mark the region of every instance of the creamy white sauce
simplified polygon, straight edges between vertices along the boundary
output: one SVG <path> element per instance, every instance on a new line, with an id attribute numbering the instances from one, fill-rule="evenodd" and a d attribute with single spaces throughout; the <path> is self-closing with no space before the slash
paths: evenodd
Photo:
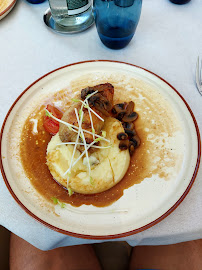
<path id="1" fill-rule="evenodd" d="M 32 133 L 34 134 L 38 134 L 38 130 L 37 127 L 38 123 L 38 119 L 36 119 L 32 118 L 31 120 L 30 118 L 30 122 L 33 122 L 33 128 Z"/>

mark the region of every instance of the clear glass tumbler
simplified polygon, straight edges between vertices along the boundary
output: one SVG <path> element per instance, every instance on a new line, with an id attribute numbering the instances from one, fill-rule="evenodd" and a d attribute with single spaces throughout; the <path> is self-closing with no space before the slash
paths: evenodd
<path id="1" fill-rule="evenodd" d="M 60 25 L 65 27 L 70 30 L 72 30 L 79 31 L 79 30 L 87 28 L 89 22 L 93 16 L 92 13 L 92 0 L 49 0 L 49 3 L 51 11 L 52 16 L 55 22 Z"/>
<path id="2" fill-rule="evenodd" d="M 94 4 L 95 20 L 98 34 L 100 38 L 104 45 L 112 49 L 119 49 L 123 48 L 128 45 L 135 33 L 140 17 L 142 5 L 142 0 L 94 0 Z"/>

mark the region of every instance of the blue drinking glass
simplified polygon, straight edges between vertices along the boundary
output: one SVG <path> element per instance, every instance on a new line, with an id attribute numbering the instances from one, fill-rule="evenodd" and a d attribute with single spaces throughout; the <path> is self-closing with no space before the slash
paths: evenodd
<path id="1" fill-rule="evenodd" d="M 94 5 L 95 19 L 97 31 L 100 38 L 104 45 L 112 49 L 121 49 L 128 45 L 135 33 L 140 17 L 142 5 L 142 0 L 94 0 Z"/>
<path id="2" fill-rule="evenodd" d="M 47 0 L 26 0 L 29 2 L 33 4 L 39 4 Z"/>

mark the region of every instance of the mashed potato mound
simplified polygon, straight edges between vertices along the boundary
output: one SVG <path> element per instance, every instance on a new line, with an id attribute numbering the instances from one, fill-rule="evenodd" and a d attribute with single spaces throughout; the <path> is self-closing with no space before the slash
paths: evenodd
<path id="1" fill-rule="evenodd" d="M 120 132 L 124 132 L 121 122 L 111 117 L 106 119 L 103 129 L 106 133 L 106 138 L 110 140 L 110 143 L 101 140 L 99 146 L 112 146 L 108 148 L 98 149 L 94 152 L 89 154 L 91 165 L 91 174 L 92 184 L 90 181 L 88 172 L 88 168 L 85 155 L 77 163 L 71 170 L 71 173 L 69 183 L 69 187 L 75 192 L 85 194 L 92 194 L 102 192 L 109 189 L 118 183 L 124 176 L 128 168 L 130 161 L 130 156 L 128 150 L 121 151 L 119 148 L 119 141 L 116 136 Z M 72 145 L 59 145 L 61 141 L 58 134 L 55 134 L 49 143 L 47 149 L 47 164 L 52 175 L 55 180 L 65 187 L 67 186 L 67 174 L 64 176 L 65 171 L 69 168 L 74 146 Z M 81 152 L 76 150 L 74 161 L 80 156 Z"/>

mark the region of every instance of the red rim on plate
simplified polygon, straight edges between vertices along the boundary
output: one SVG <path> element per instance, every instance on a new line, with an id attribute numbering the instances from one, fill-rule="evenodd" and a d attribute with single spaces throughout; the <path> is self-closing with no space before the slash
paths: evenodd
<path id="1" fill-rule="evenodd" d="M 13 1 L 6 9 L 1 12 L 0 13 L 0 18 L 2 16 L 12 8 L 15 4 L 17 0 L 13 0 Z"/>
<path id="2" fill-rule="evenodd" d="M 189 106 L 185 100 L 177 90 L 165 80 L 159 76 L 152 72 L 136 65 L 124 62 L 107 60 L 93 60 L 87 61 L 79 62 L 67 65 L 54 70 L 48 73 L 41 77 L 24 90 L 15 101 L 9 110 L 4 120 L 1 131 L 0 138 L 0 142 L 2 141 L 2 137 L 4 129 L 7 119 L 15 105 L 25 92 L 29 90 L 32 86 L 45 77 L 54 72 L 61 69 L 75 65 L 86 63 L 95 62 L 111 62 L 129 65 L 144 70 L 149 73 L 157 77 L 164 82 L 173 89 L 182 100 L 186 106 L 193 120 L 195 127 L 197 135 L 198 145 L 198 153 L 196 165 L 191 179 L 188 186 L 182 195 L 174 205 L 166 212 L 161 216 L 155 220 L 142 227 L 126 232 L 114 235 L 99 236 L 95 236 L 89 235 L 70 232 L 56 227 L 46 222 L 39 218 L 29 210 L 21 202 L 17 197 L 11 187 L 7 178 L 3 167 L 1 149 L 1 143 L 0 146 L 0 167 L 4 181 L 8 189 L 12 196 L 19 205 L 32 217 L 39 222 L 51 229 L 64 234 L 75 237 L 79 238 L 88 239 L 101 240 L 114 239 L 118 238 L 125 237 L 141 232 L 153 226 L 161 221 L 174 211 L 177 208 L 187 195 L 191 188 L 194 182 L 199 168 L 201 155 L 201 142 L 199 129 L 196 120 L 192 111 Z"/>

